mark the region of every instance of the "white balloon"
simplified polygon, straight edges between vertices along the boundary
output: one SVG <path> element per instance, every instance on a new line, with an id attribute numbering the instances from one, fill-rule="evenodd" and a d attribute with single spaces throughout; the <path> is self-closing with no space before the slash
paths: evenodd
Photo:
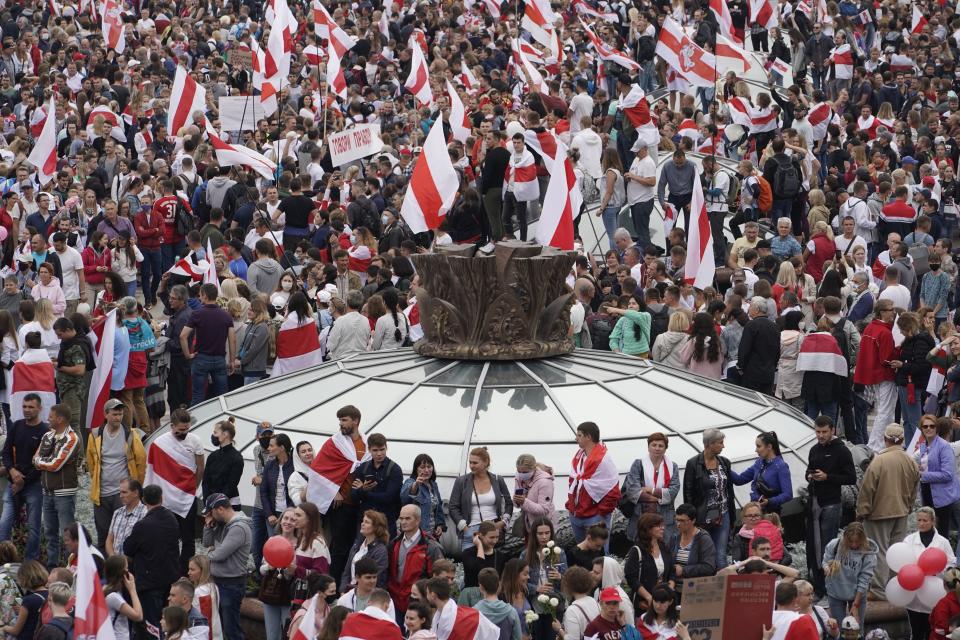
<path id="1" fill-rule="evenodd" d="M 942 580 L 939 576 L 927 576 L 921 587 L 914 592 L 921 603 L 932 610 L 937 604 L 947 593 Z"/>
<path id="2" fill-rule="evenodd" d="M 901 568 L 907 565 L 916 563 L 919 557 L 918 551 L 912 546 L 902 542 L 893 544 L 889 547 L 886 553 L 886 561 L 891 571 L 895 572 L 899 572 Z"/>
<path id="3" fill-rule="evenodd" d="M 906 607 L 912 602 L 916 593 L 915 591 L 907 591 L 902 588 L 895 576 L 887 583 L 885 591 L 887 600 L 891 605 L 899 607 Z"/>

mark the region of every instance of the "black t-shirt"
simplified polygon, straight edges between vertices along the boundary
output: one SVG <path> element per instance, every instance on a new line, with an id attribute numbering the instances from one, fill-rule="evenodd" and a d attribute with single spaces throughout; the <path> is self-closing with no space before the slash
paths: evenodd
<path id="1" fill-rule="evenodd" d="M 309 222 L 309 214 L 314 210 L 315 206 L 313 200 L 303 195 L 292 195 L 283 199 L 280 203 L 278 208 L 286 215 L 286 226 L 301 229 L 307 229 Z"/>

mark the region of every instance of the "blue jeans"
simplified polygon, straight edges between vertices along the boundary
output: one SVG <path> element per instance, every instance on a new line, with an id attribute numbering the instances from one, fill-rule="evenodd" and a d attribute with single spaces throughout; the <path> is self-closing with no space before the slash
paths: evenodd
<path id="1" fill-rule="evenodd" d="M 474 545 L 473 538 L 479 529 L 479 523 L 474 525 L 469 525 L 459 534 L 460 538 L 461 550 L 464 551 Z"/>
<path id="2" fill-rule="evenodd" d="M 223 394 L 227 391 L 227 370 L 224 356 L 211 356 L 198 353 L 194 358 L 191 365 L 192 379 L 192 405 L 202 403 L 207 397 L 213 398 Z M 205 395 L 205 388 L 209 376 L 210 384 Z"/>
<path id="3" fill-rule="evenodd" d="M 585 539 L 588 530 L 592 525 L 604 522 L 609 532 L 611 528 L 612 513 L 605 515 L 597 515 L 586 518 L 582 518 L 570 515 L 569 518 L 576 544 L 579 543 Z M 609 551 L 609 537 L 604 547 L 605 554 Z"/>
<path id="4" fill-rule="evenodd" d="M 245 577 L 238 578 L 216 578 L 215 582 L 218 588 L 220 597 L 220 613 L 223 632 L 225 638 L 244 640 L 244 635 L 240 623 L 240 607 L 245 594 Z"/>
<path id="5" fill-rule="evenodd" d="M 265 372 L 249 372 L 244 374 L 243 379 L 243 385 L 248 385 L 253 384 L 262 380 L 267 377 Z"/>
<path id="6" fill-rule="evenodd" d="M 868 415 L 872 406 L 866 401 L 861 393 L 854 392 L 853 402 L 855 411 L 854 416 L 855 427 L 853 437 L 848 436 L 853 444 L 860 444 L 864 445 L 868 443 L 867 427 Z"/>
<path id="7" fill-rule="evenodd" d="M 615 206 L 606 206 L 602 212 L 602 220 L 608 239 L 610 249 L 616 248 L 614 242 L 614 234 L 618 227 L 618 217 L 620 208 Z"/>
<path id="8" fill-rule="evenodd" d="M 62 566 L 60 560 L 61 532 L 69 525 L 75 522 L 75 496 L 57 496 L 52 495 L 43 495 L 43 511 L 44 529 L 47 545 L 47 567 L 52 569 L 53 567 Z"/>
<path id="9" fill-rule="evenodd" d="M 721 521 L 720 525 L 706 527 L 702 527 L 710 536 L 714 544 L 716 552 L 716 566 L 717 572 L 727 566 L 727 551 L 731 529 L 730 514 L 725 514 Z"/>
<path id="10" fill-rule="evenodd" d="M 812 554 L 808 551 L 808 557 L 814 560 L 808 568 L 815 593 L 819 596 L 825 593 L 825 579 L 822 567 L 823 552 L 827 544 L 836 537 L 839 531 L 842 512 L 842 503 L 838 503 L 820 507 L 819 518 L 816 522 L 811 512 L 810 517 L 811 521 L 807 529 L 808 536 L 807 540 L 808 550 L 812 549 L 817 541 L 819 545 Z M 819 541 L 814 538 L 815 531 L 819 536 Z"/>
<path id="11" fill-rule="evenodd" d="M 831 418 L 835 424 L 837 423 L 838 405 L 838 401 L 826 402 L 822 403 L 807 399 L 805 403 L 805 412 L 807 416 L 814 420 L 821 415 L 827 416 Z"/>
<path id="12" fill-rule="evenodd" d="M 179 258 L 180 253 L 185 249 L 185 241 L 180 241 L 180 242 L 169 244 L 164 242 L 161 246 L 161 271 L 165 272 L 169 270 Z"/>
<path id="13" fill-rule="evenodd" d="M 161 279 L 163 273 L 162 260 L 162 253 L 161 249 L 145 249 L 141 247 L 141 252 L 144 258 L 141 264 L 141 287 L 143 291 L 145 301 L 150 304 L 156 304 L 156 295 Z"/>
<path id="14" fill-rule="evenodd" d="M 774 225 L 780 217 L 785 217 L 790 218 L 793 205 L 793 199 L 787 199 L 779 200 L 775 198 L 772 205 L 769 216 Z"/>
<path id="15" fill-rule="evenodd" d="M 265 512 L 261 508 L 255 507 L 252 510 L 251 521 L 251 553 L 255 567 L 259 569 L 262 562 L 262 550 L 268 536 L 268 525 Z M 260 575 L 258 570 L 253 573 L 259 579 Z"/>
<path id="16" fill-rule="evenodd" d="M 25 559 L 39 560 L 40 547 L 42 506 L 42 489 L 39 479 L 24 487 L 16 496 L 12 492 L 12 487 L 8 485 L 3 495 L 3 511 L 0 517 L 0 540 L 10 540 L 13 528 L 16 522 L 21 506 L 26 503 L 27 511 L 28 536 Z"/>
<path id="17" fill-rule="evenodd" d="M 645 202 L 639 202 L 630 206 L 631 218 L 634 226 L 636 237 L 636 243 L 642 252 L 650 243 L 650 218 L 654 203 L 654 199 L 652 198 Z"/>
<path id="18" fill-rule="evenodd" d="M 264 622 L 267 640 L 283 640 L 283 628 L 285 623 L 290 617 L 290 606 L 269 605 L 265 604 L 263 606 Z"/>
<path id="19" fill-rule="evenodd" d="M 846 617 L 848 609 L 852 605 L 852 601 L 845 601 L 828 596 L 828 608 L 831 618 L 841 621 Z M 864 625 L 865 612 L 867 604 L 866 599 L 867 597 L 865 593 L 861 599 L 859 610 L 860 637 L 862 638 L 865 632 Z"/>
<path id="20" fill-rule="evenodd" d="M 923 412 L 921 398 L 923 390 L 918 388 L 915 392 L 915 398 L 913 403 L 908 403 L 908 396 L 907 387 L 898 385 L 897 388 L 901 411 L 901 416 L 904 429 L 904 443 L 909 445 L 914 434 L 919 427 L 919 421 Z"/>
<path id="21" fill-rule="evenodd" d="M 124 282 L 125 288 L 125 292 L 127 296 L 134 297 L 136 296 L 137 286 L 137 282 L 138 281 L 134 280 L 130 282 Z"/>

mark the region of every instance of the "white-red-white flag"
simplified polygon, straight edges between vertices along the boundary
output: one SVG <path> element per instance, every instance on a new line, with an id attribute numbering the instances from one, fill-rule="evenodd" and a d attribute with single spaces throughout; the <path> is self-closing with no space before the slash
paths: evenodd
<path id="1" fill-rule="evenodd" d="M 584 30 L 601 60 L 615 63 L 629 71 L 635 72 L 640 70 L 641 66 L 638 62 L 626 54 L 603 42 L 588 26 L 581 18 L 581 23 Z"/>
<path id="2" fill-rule="evenodd" d="M 98 117 L 102 117 L 105 124 L 111 125 L 110 136 L 119 142 L 123 143 L 127 142 L 122 118 L 112 111 L 110 107 L 105 105 L 98 105 L 92 109 L 88 116 L 87 124 L 86 128 L 89 139 L 94 141 L 98 136 L 95 129 L 95 124 Z"/>
<path id="3" fill-rule="evenodd" d="M 320 38 L 326 40 L 330 40 L 331 27 L 335 28 L 337 25 L 324 6 L 319 0 L 313 0 L 312 7 L 313 18 L 315 27 L 315 34 Z"/>
<path id="4" fill-rule="evenodd" d="M 433 97 L 429 79 L 429 69 L 423 51 L 419 45 L 414 44 L 411 48 L 412 56 L 410 72 L 403 86 L 417 98 L 419 105 L 424 106 L 428 106 L 433 104 Z"/>
<path id="5" fill-rule="evenodd" d="M 115 640 L 116 638 L 110 614 L 100 582 L 90 542 L 81 526 L 80 528 L 75 581 L 75 612 L 73 628 L 73 637 L 79 640 Z"/>
<path id="6" fill-rule="evenodd" d="M 300 620 L 299 625 L 296 632 L 291 636 L 291 640 L 315 640 L 316 636 L 316 603 L 321 594 L 317 593 L 309 601 L 303 604 L 305 614 Z"/>
<path id="7" fill-rule="evenodd" d="M 692 85 L 710 87 L 715 85 L 717 72 L 716 68 L 715 56 L 707 52 L 695 44 L 691 38 L 687 36 L 683 29 L 673 18 L 667 17 L 664 22 L 656 48 L 656 52 L 668 65 L 673 67 L 684 78 Z"/>
<path id="8" fill-rule="evenodd" d="M 269 59 L 267 52 L 263 50 L 255 39 L 251 39 L 251 48 L 252 84 L 254 89 L 259 92 L 258 98 L 265 117 L 269 117 L 279 109 L 278 91 L 272 79 L 268 79 L 268 73 L 276 74 L 276 69 L 271 56 Z"/>
<path id="9" fill-rule="evenodd" d="M 187 256 L 178 260 L 167 272 L 174 275 L 190 277 L 194 283 L 202 282 L 207 270 L 208 265 L 206 260 L 200 260 L 194 261 L 193 258 L 195 254 L 191 251 Z"/>
<path id="10" fill-rule="evenodd" d="M 448 640 L 496 640 L 500 637 L 499 628 L 477 610 L 466 606 L 458 606 L 453 600 L 449 600 L 442 610 L 437 612 L 434 619 L 433 627 L 438 637 Z"/>
<path id="11" fill-rule="evenodd" d="M 670 232 L 674 227 L 676 222 L 676 213 L 672 205 L 665 202 L 663 206 L 664 220 L 664 235 L 668 236 Z"/>
<path id="12" fill-rule="evenodd" d="M 57 172 L 57 142 L 55 100 L 55 92 L 51 97 L 46 110 L 47 116 L 39 136 L 36 140 L 33 148 L 28 156 L 27 161 L 37 168 L 39 184 L 42 187 L 54 179 Z"/>
<path id="13" fill-rule="evenodd" d="M 660 143 L 660 133 L 657 125 L 653 122 L 650 112 L 649 104 L 642 89 L 639 85 L 634 84 L 626 96 L 621 99 L 619 106 L 638 133 L 638 143 L 647 146 L 654 146 Z"/>
<path id="14" fill-rule="evenodd" d="M 39 395 L 41 399 L 41 408 L 40 415 L 42 420 L 46 421 L 49 415 L 50 409 L 56 402 L 55 369 L 45 348 L 27 349 L 13 365 L 10 377 L 10 407 L 11 419 L 15 421 L 23 418 L 23 410 L 22 405 L 25 396 L 32 393 Z"/>
<path id="15" fill-rule="evenodd" d="M 841 349 L 835 337 L 827 331 L 808 334 L 803 340 L 796 362 L 796 371 L 811 371 L 829 373 L 843 377 L 848 377 L 848 366 Z"/>
<path id="16" fill-rule="evenodd" d="M 524 49 L 524 46 L 530 47 L 521 40 L 516 40 L 515 45 L 514 54 L 518 64 L 520 72 L 518 76 L 522 84 L 537 87 L 541 94 L 547 95 L 549 92 L 549 88 L 543 76 L 535 66 L 527 53 Z"/>
<path id="17" fill-rule="evenodd" d="M 453 205 L 459 186 L 460 181 L 447 150 L 442 120 L 438 118 L 432 126 L 423 146 L 422 152 L 416 160 L 401 208 L 401 215 L 413 233 L 421 233 L 438 227 L 442 219 Z"/>
<path id="18" fill-rule="evenodd" d="M 244 166 L 249 167 L 267 180 L 274 180 L 277 164 L 262 154 L 245 146 L 227 143 L 213 130 L 208 122 L 206 131 L 210 142 L 220 166 Z M 208 254 L 208 261 L 212 263 L 212 254 Z M 216 280 L 216 273 L 214 268 L 214 280 Z"/>
<path id="19" fill-rule="evenodd" d="M 470 92 L 476 91 L 479 87 L 479 82 L 465 61 L 461 59 L 461 82 L 465 89 Z"/>
<path id="20" fill-rule="evenodd" d="M 367 607 L 364 611 L 350 613 L 344 621 L 338 640 L 402 640 L 403 637 L 398 626 L 395 621 L 391 619 L 389 614 L 376 607 Z"/>
<path id="21" fill-rule="evenodd" d="M 195 501 L 197 484 L 196 475 L 197 470 L 195 456 L 172 433 L 168 432 L 160 436 L 149 445 L 147 452 L 147 463 L 144 484 L 157 484 L 163 489 L 164 506 L 181 517 L 187 516 Z"/>
<path id="22" fill-rule="evenodd" d="M 338 431 L 325 441 L 308 469 L 307 500 L 315 504 L 322 514 L 326 514 L 341 485 L 360 464 L 371 458 L 369 449 L 360 460 L 356 459 L 356 449 L 352 439 Z"/>
<path id="23" fill-rule="evenodd" d="M 757 24 L 766 29 L 776 27 L 778 23 L 777 14 L 773 0 L 749 0 L 749 17 L 751 24 Z"/>
<path id="24" fill-rule="evenodd" d="M 546 47 L 551 47 L 551 33 L 554 28 L 557 18 L 551 7 L 549 0 L 525 0 L 523 16 L 521 20 L 521 28 L 529 32 L 533 38 Z"/>
<path id="25" fill-rule="evenodd" d="M 831 104 L 826 102 L 821 102 L 814 105 L 810 110 L 808 114 L 808 120 L 813 130 L 813 141 L 821 141 L 826 135 L 833 111 Z"/>
<path id="26" fill-rule="evenodd" d="M 322 354 L 320 348 L 317 326 L 312 318 L 300 318 L 296 312 L 289 312 L 280 327 L 276 342 L 276 359 L 272 372 L 272 376 L 278 376 L 308 368 L 322 363 Z"/>
<path id="27" fill-rule="evenodd" d="M 750 57 L 744 49 L 737 43 L 735 39 L 718 34 L 716 45 L 716 62 L 723 70 L 731 70 L 741 73 L 746 73 L 751 67 Z"/>
<path id="28" fill-rule="evenodd" d="M 734 31 L 731 14 L 726 0 L 710 0 L 709 7 L 717 19 L 719 26 L 719 31 L 718 35 L 722 35 L 731 40 L 739 42 Z"/>
<path id="29" fill-rule="evenodd" d="M 583 15 L 613 23 L 619 23 L 620 17 L 616 12 L 604 12 L 595 8 L 585 0 L 573 0 L 572 5 L 575 10 L 582 15 Z"/>
<path id="30" fill-rule="evenodd" d="M 196 111 L 206 113 L 206 90 L 193 79 L 184 67 L 178 65 L 174 80 L 167 117 L 167 130 L 170 135 L 177 135 L 180 129 L 191 121 L 191 118 Z"/>
<path id="31" fill-rule="evenodd" d="M 448 79 L 446 81 L 446 89 L 448 97 L 450 101 L 449 122 L 451 128 L 452 136 L 455 140 L 465 143 L 471 134 L 471 126 L 464 105 L 455 88 Z"/>
<path id="32" fill-rule="evenodd" d="M 109 312 L 106 317 L 95 323 L 91 329 L 91 334 L 95 339 L 94 350 L 95 368 L 92 373 L 86 408 L 86 425 L 88 432 L 104 423 L 104 405 L 109 398 L 112 379 L 112 374 L 117 311 L 114 309 Z"/>
<path id="33" fill-rule="evenodd" d="M 500 2 L 497 0 L 482 0 L 483 4 L 487 11 L 494 20 L 499 20 L 501 17 Z"/>
<path id="34" fill-rule="evenodd" d="M 204 274 L 203 283 L 206 284 L 212 284 L 216 286 L 219 293 L 221 290 L 220 281 L 216 269 L 216 264 L 214 258 L 214 253 L 211 244 L 210 238 L 208 236 L 206 251 L 207 262 L 208 262 L 207 268 Z"/>
<path id="35" fill-rule="evenodd" d="M 116 0 L 105 0 L 102 9 L 102 31 L 104 43 L 108 48 L 112 49 L 118 54 L 122 54 L 125 49 L 125 41 L 124 26 L 121 7 Z"/>
<path id="36" fill-rule="evenodd" d="M 782 85 L 787 87 L 792 86 L 794 82 L 793 75 L 793 71 L 791 65 L 779 58 L 774 58 L 771 64 L 771 70 L 777 72 L 783 79 Z"/>
<path id="37" fill-rule="evenodd" d="M 928 25 L 928 21 L 918 5 L 914 4 L 913 8 L 912 19 L 911 33 L 918 34 L 922 32 L 924 26 Z"/>
<path id="38" fill-rule="evenodd" d="M 347 86 L 342 68 L 341 56 L 337 53 L 336 48 L 332 40 L 327 44 L 328 54 L 326 72 L 326 76 L 330 93 L 344 101 L 347 97 Z"/>
<path id="39" fill-rule="evenodd" d="M 685 275 L 685 282 L 692 285 L 696 288 L 702 289 L 713 284 L 715 273 L 715 262 L 712 233 L 705 200 L 699 178 L 695 179 L 693 189 L 690 207 L 690 227 L 687 231 L 688 243 L 688 249 L 684 271 Z"/>
<path id="40" fill-rule="evenodd" d="M 830 61 L 833 63 L 834 79 L 851 79 L 853 76 L 853 54 L 850 44 L 843 44 L 833 49 L 830 54 Z"/>
<path id="41" fill-rule="evenodd" d="M 558 153 L 552 161 L 552 168 L 544 199 L 541 215 L 536 228 L 536 241 L 543 246 L 550 246 L 565 250 L 574 250 L 574 238 L 573 219 L 578 212 L 573 210 L 571 199 L 571 191 L 576 185 L 576 179 L 572 165 L 566 156 L 565 149 L 562 155 Z M 544 157 L 545 162 L 551 161 Z"/>

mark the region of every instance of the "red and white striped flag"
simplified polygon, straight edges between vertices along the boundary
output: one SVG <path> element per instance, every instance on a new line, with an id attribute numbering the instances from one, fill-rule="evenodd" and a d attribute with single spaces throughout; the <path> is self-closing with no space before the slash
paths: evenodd
<path id="1" fill-rule="evenodd" d="M 115 336 L 117 310 L 113 309 L 105 317 L 94 324 L 90 333 L 94 351 L 95 367 L 92 374 L 87 400 L 86 411 L 86 425 L 88 432 L 104 423 L 104 406 L 109 397 L 112 380 L 113 356 Z"/>
<path id="2" fill-rule="evenodd" d="M 109 106 L 103 105 L 98 105 L 92 109 L 88 116 L 86 128 L 87 129 L 88 137 L 92 140 L 96 138 L 95 129 L 95 121 L 98 117 L 102 117 L 106 123 L 111 125 L 110 136 L 120 142 L 126 143 L 127 139 L 124 130 L 123 122 L 120 116 L 113 112 Z"/>
<path id="3" fill-rule="evenodd" d="M 73 637 L 79 640 L 115 640 L 116 638 L 109 611 L 98 575 L 97 569 L 91 549 L 91 543 L 80 526 L 75 582 L 75 613 L 73 629 Z"/>
<path id="4" fill-rule="evenodd" d="M 851 79 L 853 75 L 853 54 L 850 44 L 843 44 L 833 49 L 830 54 L 830 60 L 834 66 L 834 79 Z"/>
<path id="5" fill-rule="evenodd" d="M 482 0 L 484 6 L 491 17 L 495 20 L 499 20 L 501 17 L 500 2 L 497 0 Z"/>
<path id="6" fill-rule="evenodd" d="M 713 248 L 713 239 L 702 188 L 699 179 L 695 179 L 693 189 L 691 202 L 690 227 L 687 231 L 688 243 L 688 249 L 684 271 L 685 275 L 685 282 L 692 285 L 698 289 L 702 289 L 713 284 L 716 266 Z"/>
<path id="7" fill-rule="evenodd" d="M 667 236 L 674 227 L 676 222 L 676 213 L 672 205 L 665 202 L 663 206 L 664 220 L 664 235 Z"/>
<path id="8" fill-rule="evenodd" d="M 220 166 L 248 166 L 267 180 L 274 180 L 277 166 L 275 162 L 258 152 L 245 146 L 232 144 L 223 141 L 207 122 L 207 135 Z M 212 263 L 212 253 L 207 259 Z M 216 274 L 214 269 L 214 278 Z"/>
<path id="9" fill-rule="evenodd" d="M 216 264 L 214 258 L 214 253 L 211 244 L 210 238 L 208 237 L 206 250 L 207 264 L 208 262 L 207 268 L 204 274 L 203 283 L 206 284 L 212 284 L 216 286 L 218 293 L 221 291 L 220 281 L 216 269 Z"/>
<path id="10" fill-rule="evenodd" d="M 102 13 L 102 32 L 105 45 L 109 48 L 114 50 L 118 55 L 122 54 L 125 49 L 125 40 L 124 25 L 121 13 L 121 8 L 116 0 L 105 0 L 103 4 Z"/>
<path id="11" fill-rule="evenodd" d="M 409 324 L 409 333 L 411 342 L 417 342 L 425 335 L 420 320 L 420 310 L 416 300 L 415 295 L 409 298 L 408 303 L 403 312 L 406 317 Z"/>
<path id="12" fill-rule="evenodd" d="M 401 208 L 401 215 L 413 233 L 421 233 L 438 227 L 442 219 L 451 208 L 458 191 L 460 180 L 447 151 L 442 120 L 438 118 L 434 123 L 426 139 L 421 153 L 416 160 Z"/>
<path id="13" fill-rule="evenodd" d="M 525 55 L 528 61 L 534 64 L 541 65 L 545 65 L 545 60 L 541 52 L 529 42 L 520 38 L 516 38 L 512 40 L 513 58 L 515 62 L 519 64 L 520 60 L 519 56 L 521 53 Z"/>
<path id="14" fill-rule="evenodd" d="M 638 142 L 643 145 L 650 146 L 658 145 L 660 141 L 660 133 L 658 128 L 651 118 L 649 104 L 642 89 L 639 85 L 634 84 L 626 96 L 620 100 L 619 105 L 630 122 L 638 133 Z"/>
<path id="15" fill-rule="evenodd" d="M 338 640 L 402 640 L 403 637 L 398 626 L 388 613 L 376 607 L 368 606 L 364 611 L 350 613 L 344 621 Z M 301 627 L 305 626 L 301 621 Z"/>
<path id="16" fill-rule="evenodd" d="M 280 376 L 323 363 L 316 323 L 310 318 L 301 319 L 296 312 L 289 312 L 281 325 L 277 336 L 276 347 L 277 354 L 275 363 L 272 370 L 272 376 Z"/>
<path id="17" fill-rule="evenodd" d="M 773 0 L 749 0 L 749 17 L 751 24 L 757 24 L 766 29 L 776 27 L 778 23 L 777 14 Z"/>
<path id="18" fill-rule="evenodd" d="M 350 437 L 337 432 L 325 441 L 308 470 L 307 500 L 316 505 L 322 514 L 326 514 L 341 485 L 356 468 L 371 457 L 368 448 L 360 461 L 356 457 L 356 449 L 353 441 Z M 367 440 L 363 438 L 365 446 Z"/>
<path id="19" fill-rule="evenodd" d="M 719 66 L 725 70 L 733 70 L 739 73 L 744 73 L 751 68 L 750 58 L 746 52 L 734 39 L 720 34 L 717 35 L 716 56 L 716 61 Z"/>
<path id="20" fill-rule="evenodd" d="M 321 2 L 318 0 L 313 0 L 312 7 L 313 18 L 315 27 L 315 34 L 320 38 L 326 40 L 330 40 L 331 27 L 336 28 L 337 26 L 335 22 Z"/>
<path id="21" fill-rule="evenodd" d="M 577 12 L 583 15 L 613 23 L 618 23 L 620 19 L 619 15 L 614 12 L 603 12 L 595 8 L 585 0 L 573 0 L 572 5 Z"/>
<path id="22" fill-rule="evenodd" d="M 521 28 L 529 32 L 533 38 L 546 47 L 551 47 L 551 33 L 557 20 L 557 15 L 553 12 L 549 0 L 524 0 L 524 12 L 521 22 Z"/>
<path id="23" fill-rule="evenodd" d="M 465 61 L 461 60 L 461 82 L 465 89 L 470 92 L 476 91 L 479 87 L 479 82 Z"/>
<path id="24" fill-rule="evenodd" d="M 32 137 L 37 138 L 42 133 L 43 127 L 47 119 L 47 112 L 43 107 L 37 106 L 32 112 L 29 119 L 30 133 Z"/>
<path id="25" fill-rule="evenodd" d="M 57 172 L 57 140 L 55 106 L 55 92 L 51 97 L 46 110 L 47 116 L 39 136 L 36 140 L 33 148 L 26 160 L 37 168 L 38 178 L 41 187 L 53 180 Z"/>
<path id="26" fill-rule="evenodd" d="M 519 202 L 527 202 L 539 199 L 540 193 L 535 160 L 530 150 L 524 149 L 522 154 L 518 158 L 516 154 L 512 152 L 505 173 L 503 189 L 505 194 L 508 185 L 512 182 L 515 199 Z"/>
<path id="27" fill-rule="evenodd" d="M 793 71 L 791 66 L 780 58 L 775 58 L 771 64 L 771 70 L 777 72 L 781 77 L 783 81 L 782 84 L 787 87 L 792 86 L 794 82 L 793 75 Z"/>
<path id="28" fill-rule="evenodd" d="M 423 51 L 419 45 L 414 44 L 411 48 L 412 56 L 411 67 L 410 72 L 403 86 L 411 92 L 417 99 L 420 106 L 429 106 L 433 104 L 433 95 L 430 87 L 428 66 Z"/>
<path id="29" fill-rule="evenodd" d="M 719 31 L 718 36 L 724 36 L 730 40 L 737 41 L 736 35 L 733 27 L 732 18 L 727 4 L 727 0 L 710 0 L 709 7 L 717 19 L 719 26 Z"/>
<path id="30" fill-rule="evenodd" d="M 22 403 L 25 396 L 31 393 L 35 393 L 41 397 L 41 420 L 46 421 L 49 415 L 50 409 L 56 402 L 55 369 L 45 348 L 27 349 L 13 365 L 10 378 L 11 385 L 10 394 L 10 411 L 12 421 L 23 419 Z"/>
<path id="31" fill-rule="evenodd" d="M 574 250 L 574 236 L 573 219 L 579 211 L 574 211 L 570 193 L 576 186 L 576 179 L 572 165 L 566 155 L 564 146 L 564 153 L 556 156 L 552 162 L 552 169 L 536 231 L 536 240 L 542 246 L 550 246 L 565 250 Z M 545 157 L 544 162 L 550 162 Z"/>
<path id="32" fill-rule="evenodd" d="M 194 112 L 198 111 L 206 113 L 206 90 L 193 79 L 184 67 L 178 65 L 171 94 L 167 118 L 167 130 L 170 135 L 177 135 L 181 128 L 190 122 Z"/>
<path id="33" fill-rule="evenodd" d="M 163 490 L 164 506 L 181 517 L 186 517 L 193 505 L 196 495 L 196 461 L 193 452 L 189 451 L 170 431 L 156 438 L 148 447 L 144 485 L 153 484 L 159 485 Z"/>
<path id="34" fill-rule="evenodd" d="M 315 640 L 316 636 L 316 603 L 321 594 L 317 593 L 309 601 L 303 604 L 304 609 L 306 613 L 301 619 L 296 632 L 291 636 L 291 640 Z"/>
<path id="35" fill-rule="evenodd" d="M 808 120 L 813 130 L 813 141 L 820 141 L 826 136 L 832 113 L 832 108 L 829 102 L 821 102 L 814 105 L 810 110 L 808 114 Z"/>
<path id="36" fill-rule="evenodd" d="M 836 339 L 829 331 L 811 333 L 805 337 L 801 343 L 800 352 L 797 357 L 796 366 L 796 371 L 808 371 L 830 373 L 838 376 L 847 377 L 848 373 L 848 366 Z"/>
<path id="37" fill-rule="evenodd" d="M 435 614 L 433 627 L 438 637 L 448 640 L 499 640 L 499 628 L 477 610 L 466 606 L 458 606 L 453 600 L 449 600 L 442 610 Z"/>
<path id="38" fill-rule="evenodd" d="M 691 84 L 695 86 L 714 87 L 716 79 L 715 56 L 695 44 L 685 33 L 680 25 L 673 18 L 667 17 L 664 22 L 655 51 L 668 65 L 672 67 Z"/>
<path id="39" fill-rule="evenodd" d="M 638 62 L 626 54 L 603 42 L 587 25 L 581 18 L 581 24 L 584 30 L 601 60 L 615 63 L 629 71 L 635 72 L 640 70 L 641 66 Z"/>
<path id="40" fill-rule="evenodd" d="M 446 80 L 446 88 L 448 97 L 450 102 L 449 121 L 452 137 L 465 144 L 471 133 L 470 121 L 467 116 L 464 105 L 457 92 L 449 80 Z"/>
<path id="41" fill-rule="evenodd" d="M 276 112 L 279 107 L 277 87 L 273 85 L 273 80 L 269 80 L 270 74 L 276 74 L 275 64 L 272 59 L 260 46 L 256 39 L 251 39 L 250 46 L 251 51 L 252 83 L 254 89 L 259 92 L 259 102 L 265 116 L 269 116 Z"/>
<path id="42" fill-rule="evenodd" d="M 514 56 L 520 71 L 518 75 L 521 83 L 525 86 L 533 86 L 537 87 L 541 94 L 549 94 L 549 88 L 542 75 L 534 65 L 528 54 L 522 48 L 524 45 L 523 41 L 514 41 L 520 43 L 518 47 L 515 44 Z"/>
<path id="43" fill-rule="evenodd" d="M 329 87 L 329 93 L 343 100 L 347 99 L 347 87 L 342 68 L 342 64 L 341 55 L 337 53 L 336 47 L 331 39 L 327 44 L 328 54 L 326 72 L 326 76 Z"/>
<path id="44" fill-rule="evenodd" d="M 193 255 L 192 251 L 186 256 L 178 260 L 168 271 L 170 274 L 190 277 L 193 282 L 202 282 L 207 271 L 208 265 L 206 260 L 199 260 L 195 263 L 192 259 Z"/>
<path id="45" fill-rule="evenodd" d="M 312 44 L 303 48 L 303 53 L 308 64 L 312 66 L 318 66 L 327 58 L 327 53 L 325 49 L 315 44 Z"/>
<path id="46" fill-rule="evenodd" d="M 678 126 L 677 132 L 680 136 L 689 138 L 694 142 L 698 141 L 700 137 L 700 133 L 696 123 L 692 118 L 683 119 Z"/>
<path id="47" fill-rule="evenodd" d="M 913 8 L 912 19 L 911 33 L 918 34 L 922 32 L 924 26 L 928 25 L 928 21 L 918 5 L 914 4 Z"/>
<path id="48" fill-rule="evenodd" d="M 573 511 L 582 490 L 593 502 L 600 503 L 606 498 L 620 497 L 619 478 L 617 467 L 612 455 L 604 443 L 597 443 L 588 455 L 581 449 L 578 449 L 573 458 L 568 483 L 568 497 L 566 505 L 568 511 Z"/>

